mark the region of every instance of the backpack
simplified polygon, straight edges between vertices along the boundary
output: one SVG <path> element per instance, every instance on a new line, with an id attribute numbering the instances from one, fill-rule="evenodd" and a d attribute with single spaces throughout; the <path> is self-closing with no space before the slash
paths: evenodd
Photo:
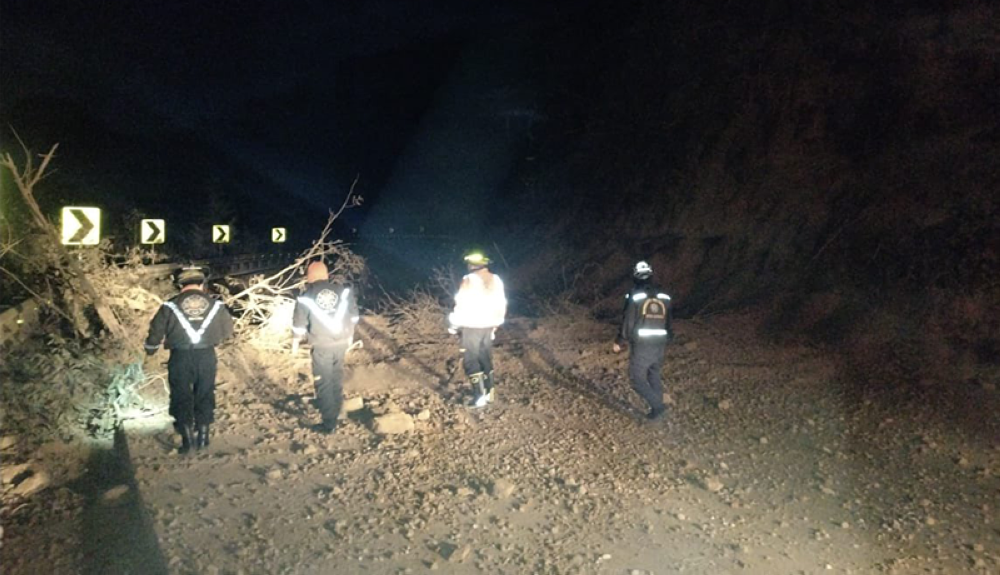
<path id="1" fill-rule="evenodd" d="M 650 333 L 654 337 L 666 337 L 667 311 L 668 301 L 655 296 L 650 296 L 641 301 L 638 311 L 638 316 L 635 326 L 635 334 L 641 337 L 645 337 Z M 656 332 L 646 331 L 648 330 L 656 330 Z"/>

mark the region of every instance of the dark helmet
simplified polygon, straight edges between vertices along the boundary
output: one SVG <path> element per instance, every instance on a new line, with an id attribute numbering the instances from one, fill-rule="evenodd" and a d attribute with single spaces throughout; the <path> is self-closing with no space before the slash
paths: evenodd
<path id="1" fill-rule="evenodd" d="M 175 283 L 180 287 L 195 284 L 204 284 L 206 280 L 206 276 L 203 268 L 196 266 L 188 266 L 178 270 L 175 275 Z"/>
<path id="2" fill-rule="evenodd" d="M 633 277 L 638 280 L 644 280 L 649 279 L 652 275 L 653 271 L 650 265 L 645 261 L 640 261 L 636 263 L 633 269 Z"/>

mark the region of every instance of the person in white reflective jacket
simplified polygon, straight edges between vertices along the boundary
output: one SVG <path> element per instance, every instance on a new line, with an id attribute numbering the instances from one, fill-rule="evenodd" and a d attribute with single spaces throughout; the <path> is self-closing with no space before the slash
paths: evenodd
<path id="1" fill-rule="evenodd" d="M 463 369 L 471 384 L 476 395 L 473 406 L 482 407 L 495 399 L 495 378 L 492 360 L 492 345 L 496 328 L 504 323 L 507 303 L 502 279 L 488 270 L 489 259 L 480 253 L 474 252 L 464 257 L 469 272 L 463 279 L 455 298 L 455 309 L 449 316 L 449 333 L 461 332 L 461 348 L 463 352 Z"/>
<path id="2" fill-rule="evenodd" d="M 359 320 L 359 313 L 354 292 L 350 287 L 328 280 L 328 268 L 321 260 L 310 263 L 307 269 L 307 288 L 297 299 L 293 315 L 292 336 L 292 351 L 296 353 L 300 338 L 307 337 L 311 347 L 312 370 L 317 404 L 323 420 L 314 430 L 328 435 L 335 430 L 343 399 L 343 369 L 346 353 L 353 339 L 355 327 Z"/>
<path id="3" fill-rule="evenodd" d="M 652 269 L 646 261 L 639 261 L 633 269 L 634 286 L 626 296 L 621 327 L 612 350 L 617 353 L 627 346 L 630 352 L 629 375 L 632 387 L 646 402 L 650 409 L 647 418 L 654 421 L 662 418 L 667 410 L 664 404 L 661 369 L 666 344 L 672 339 L 672 312 L 670 296 L 651 283 Z"/>

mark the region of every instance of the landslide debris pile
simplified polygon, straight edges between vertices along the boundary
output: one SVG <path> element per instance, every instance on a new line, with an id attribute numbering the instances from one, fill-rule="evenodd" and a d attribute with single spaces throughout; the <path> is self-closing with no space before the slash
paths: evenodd
<path id="1" fill-rule="evenodd" d="M 679 322 L 679 338 L 665 362 L 672 414 L 668 425 L 646 425 L 623 377 L 625 358 L 608 351 L 612 327 L 589 320 L 511 320 L 497 340 L 497 372 L 503 376 L 499 402 L 484 411 L 471 411 L 460 402 L 462 383 L 446 382 L 449 348 L 425 346 L 415 355 L 366 340 L 365 352 L 351 358 L 343 426 L 332 436 L 317 435 L 307 427 L 315 414 L 304 359 L 268 360 L 265 368 L 249 360 L 223 377 L 218 438 L 210 452 L 180 459 L 157 437 L 136 437 L 133 444 L 139 487 L 152 514 L 171 572 L 235 573 L 239 572 L 320 573 L 334 563 L 349 571 L 380 573 L 700 573 L 911 573 L 918 570 L 981 574 L 1000 566 L 996 497 L 1000 490 L 1000 448 L 995 421 L 978 430 L 957 429 L 918 400 L 881 389 L 859 397 L 845 393 L 832 362 L 814 349 L 753 343 L 754 317 L 723 317 L 707 323 Z M 995 410 L 1000 397 L 982 389 L 977 401 Z M 390 329 L 383 321 L 368 317 L 375 328 Z"/>

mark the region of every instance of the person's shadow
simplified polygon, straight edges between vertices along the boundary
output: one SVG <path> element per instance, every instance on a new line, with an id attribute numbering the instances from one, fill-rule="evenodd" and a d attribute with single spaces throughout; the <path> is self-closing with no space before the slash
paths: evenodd
<path id="1" fill-rule="evenodd" d="M 510 354 L 517 357 L 529 373 L 536 374 L 543 377 L 555 386 L 571 393 L 587 397 L 608 409 L 622 414 L 637 421 L 645 421 L 645 416 L 630 404 L 599 389 L 591 381 L 562 368 L 560 363 L 552 351 L 529 338 L 523 326 L 511 321 L 504 326 L 511 343 L 521 347 L 520 352 Z M 532 352 L 537 355 L 545 364 L 532 360 Z"/>
<path id="2" fill-rule="evenodd" d="M 168 573 L 167 563 L 159 545 L 155 529 L 143 503 L 134 474 L 124 431 L 120 428 L 115 432 L 113 448 L 109 449 L 94 449 L 87 464 L 88 473 L 69 485 L 70 489 L 84 495 L 87 500 L 80 522 L 80 538 L 84 561 L 81 572 L 87 575 L 107 575 L 141 573 L 155 575 Z M 108 490 L 125 485 L 129 489 L 114 500 L 105 500 Z"/>
<path id="3" fill-rule="evenodd" d="M 413 364 L 417 369 L 434 382 L 434 386 L 428 386 L 438 391 L 452 379 L 456 370 L 456 363 L 451 357 L 441 369 L 435 369 L 414 355 L 406 352 L 400 347 L 390 335 L 367 323 L 362 320 L 358 325 L 358 329 L 363 337 L 377 343 L 393 357 L 406 357 L 407 363 Z M 386 365 L 393 366 L 394 364 L 390 362 Z"/>

